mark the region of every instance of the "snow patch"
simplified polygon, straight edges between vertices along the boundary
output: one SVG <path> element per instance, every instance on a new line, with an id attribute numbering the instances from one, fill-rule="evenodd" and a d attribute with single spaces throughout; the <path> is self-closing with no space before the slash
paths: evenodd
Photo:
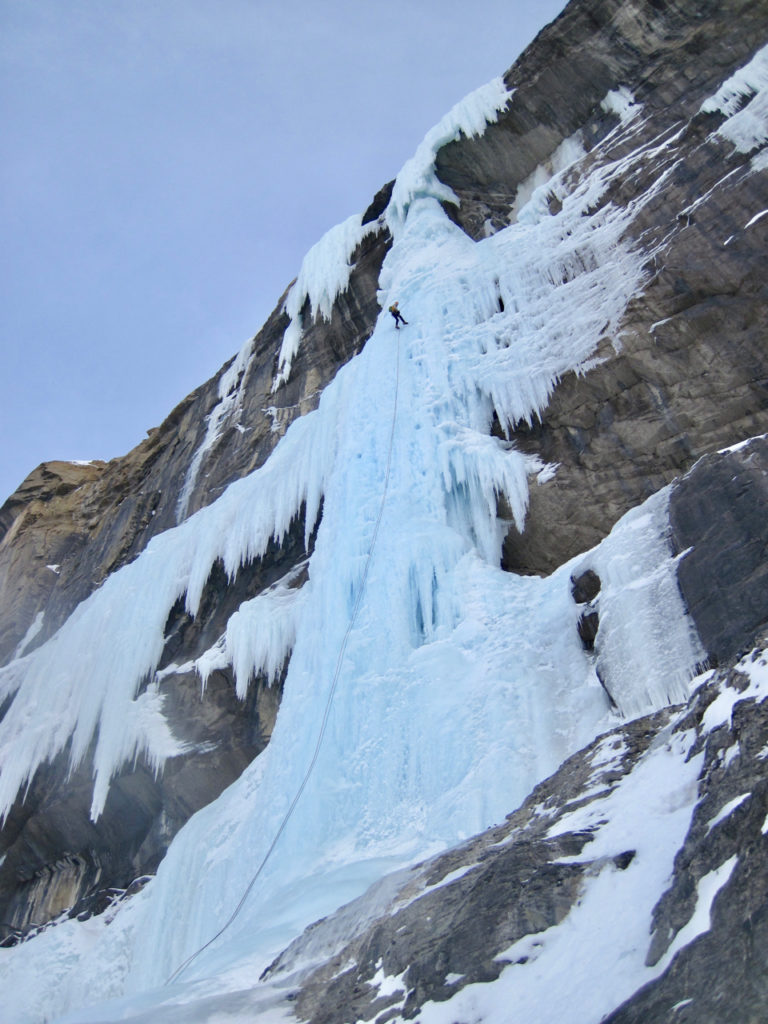
<path id="1" fill-rule="evenodd" d="M 717 696 L 709 705 L 704 713 L 702 720 L 703 728 L 709 732 L 723 725 L 731 725 L 733 708 L 739 701 L 753 699 L 760 703 L 768 697 L 768 654 L 763 651 L 753 660 L 750 654 L 737 664 L 737 669 L 749 678 L 749 684 L 743 691 L 729 686 L 724 682 L 720 684 L 720 691 Z"/>
<path id="2" fill-rule="evenodd" d="M 740 756 L 741 752 L 740 743 L 737 741 L 727 749 L 724 754 L 722 763 L 724 768 L 728 768 L 735 759 Z"/>
<path id="3" fill-rule="evenodd" d="M 711 928 L 711 912 L 714 901 L 719 892 L 728 883 L 739 858 L 735 854 L 721 865 L 701 878 L 697 886 L 697 903 L 691 918 L 688 922 L 676 935 L 669 949 L 658 965 L 659 973 L 665 969 L 679 951 Z"/>
<path id="4" fill-rule="evenodd" d="M 373 977 L 367 980 L 367 984 L 378 990 L 377 998 L 385 998 L 394 995 L 401 994 L 404 1000 L 407 994 L 407 989 L 404 981 L 405 973 L 395 976 L 386 975 L 383 969 L 381 959 L 377 964 L 377 970 Z"/>
<path id="5" fill-rule="evenodd" d="M 754 216 L 749 220 L 745 226 L 745 230 L 751 227 L 765 216 L 768 215 L 768 209 L 767 209 L 760 212 Z"/>
<path id="6" fill-rule="evenodd" d="M 708 824 L 707 833 L 711 831 L 722 821 L 724 820 L 752 794 L 746 793 L 733 799 L 724 805 L 722 809 L 717 814 Z"/>
<path id="7" fill-rule="evenodd" d="M 722 449 L 718 450 L 718 454 L 722 454 L 735 453 L 743 450 L 748 447 L 755 440 L 763 440 L 767 438 L 768 434 L 764 434 L 751 437 Z"/>
<path id="8" fill-rule="evenodd" d="M 642 109 L 642 105 L 636 102 L 633 93 L 625 86 L 620 86 L 615 90 L 610 90 L 601 102 L 602 109 L 608 113 L 612 113 L 619 117 L 622 124 L 634 119 Z"/>

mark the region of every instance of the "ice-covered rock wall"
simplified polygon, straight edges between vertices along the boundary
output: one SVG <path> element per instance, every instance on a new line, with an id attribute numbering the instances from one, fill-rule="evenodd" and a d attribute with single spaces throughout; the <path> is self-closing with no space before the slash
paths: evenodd
<path id="1" fill-rule="evenodd" d="M 302 930 L 381 879 L 500 821 L 546 776 L 603 730 L 688 699 L 691 680 L 708 660 L 731 657 L 766 621 L 738 611 L 762 544 L 724 597 L 734 627 L 707 618 L 707 567 L 723 535 L 704 544 L 693 498 L 670 480 L 705 454 L 768 429 L 762 381 L 768 376 L 758 239 L 766 226 L 762 54 L 755 45 L 767 19 L 752 3 L 691 13 L 670 5 L 575 2 L 510 72 L 456 105 L 369 208 L 318 242 L 265 328 L 127 461 L 126 503 L 110 525 L 91 521 L 119 467 L 43 471 L 3 509 L 4 594 L 18 586 L 43 504 L 80 524 L 45 577 L 5 630 L 9 659 L 0 672 L 0 805 L 4 819 L 0 888 L 12 939 L 64 911 L 64 920 L 0 954 L 3 991 L 18 993 L 14 1019 L 34 1022 L 72 1010 L 68 1020 L 157 1019 L 157 1003 L 170 998 L 221 1009 L 240 987 L 258 1002 L 254 979 Z M 113 902 L 134 876 L 158 869 L 138 894 Z M 755 535 L 754 500 L 746 524 L 735 515 L 734 536 Z M 397 298 L 409 324 L 398 331 L 386 308 Z M 762 469 L 755 448 L 750 489 L 759 495 Z M 588 597 L 576 596 L 585 573 L 596 583 Z M 128 1000 L 109 1009 L 84 1009 L 102 999 Z"/>

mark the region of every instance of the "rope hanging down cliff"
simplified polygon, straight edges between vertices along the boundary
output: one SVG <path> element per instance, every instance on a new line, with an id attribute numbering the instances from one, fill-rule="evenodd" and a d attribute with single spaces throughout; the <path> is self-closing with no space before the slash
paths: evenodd
<path id="1" fill-rule="evenodd" d="M 195 959 L 215 942 L 231 925 L 237 917 L 275 848 L 293 813 L 315 767 L 323 741 L 348 641 L 360 609 L 375 546 L 385 506 L 389 485 L 398 403 L 400 375 L 400 345 L 398 337 L 396 352 L 395 384 L 391 427 L 387 455 L 385 475 L 380 505 L 351 617 L 341 644 L 317 740 L 309 766 L 295 795 L 271 843 L 231 915 L 218 931 L 202 946 L 193 953 L 170 975 L 165 984 L 169 985 L 178 978 Z"/>

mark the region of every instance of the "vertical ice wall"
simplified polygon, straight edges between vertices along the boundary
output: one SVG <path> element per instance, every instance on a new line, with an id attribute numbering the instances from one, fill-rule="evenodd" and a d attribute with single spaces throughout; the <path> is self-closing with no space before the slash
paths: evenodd
<path id="1" fill-rule="evenodd" d="M 503 424 L 530 419 L 544 406 L 560 374 L 585 369 L 602 338 L 615 336 L 627 301 L 641 287 L 643 258 L 622 240 L 630 214 L 599 202 L 612 177 L 645 155 L 639 149 L 620 164 L 601 163 L 569 193 L 558 176 L 536 189 L 509 228 L 475 244 L 443 213 L 446 190 L 434 177 L 435 149 L 456 133 L 478 131 L 508 99 L 497 82 L 471 97 L 437 127 L 398 179 L 387 218 L 395 239 L 380 276 L 380 306 L 398 299 L 410 326 L 398 333 L 385 311 L 363 351 L 337 373 L 314 412 L 293 423 L 266 464 L 181 525 L 154 539 L 145 553 L 106 582 L 48 643 L 0 672 L 0 695 L 14 698 L 0 729 L 0 800 L 6 809 L 39 763 L 72 742 L 74 761 L 97 735 L 93 814 L 99 815 L 112 774 L 139 749 L 161 762 L 175 751 L 156 688 L 137 698 L 138 683 L 158 664 L 167 612 L 181 594 L 194 613 L 211 566 L 220 557 L 229 571 L 264 551 L 305 504 L 308 531 L 323 508 L 307 582 L 299 595 L 276 590 L 242 609 L 208 660 L 232 659 L 241 692 L 255 666 L 274 667 L 291 651 L 283 700 L 269 747 L 227 792 L 192 818 L 175 840 L 155 880 L 107 926 L 97 922 L 99 946 L 75 942 L 80 924 L 72 921 L 13 951 L 0 951 L 0 982 L 20 985 L 48 1008 L 67 976 L 69 1006 L 160 984 L 227 921 L 302 784 L 325 714 L 328 730 L 300 803 L 235 922 L 188 969 L 185 982 L 245 963 L 249 980 L 303 927 L 356 894 L 388 868 L 408 863 L 498 820 L 565 756 L 592 737 L 607 713 L 607 699 L 577 638 L 568 565 L 544 580 L 501 573 L 497 496 L 504 493 L 518 527 L 524 522 L 530 477 L 544 468 L 489 433 L 494 413 Z M 346 225 L 331 263 L 342 270 L 354 230 Z M 338 669 L 337 662 L 366 571 L 365 594 Z M 320 270 L 299 289 L 307 298 L 327 276 Z M 551 214 L 546 191 L 558 193 L 560 213 Z"/>

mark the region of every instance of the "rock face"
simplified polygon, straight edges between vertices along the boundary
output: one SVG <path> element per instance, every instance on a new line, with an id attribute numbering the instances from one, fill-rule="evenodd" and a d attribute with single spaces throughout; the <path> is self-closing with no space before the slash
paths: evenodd
<path id="1" fill-rule="evenodd" d="M 768 298 L 764 268 L 768 223 L 767 161 L 762 139 L 734 141 L 725 107 L 706 103 L 768 40 L 766 3 L 730 0 L 689 4 L 651 0 L 574 0 L 505 76 L 515 101 L 482 136 L 448 143 L 437 155 L 436 171 L 460 201 L 445 208 L 468 236 L 478 240 L 521 217 L 535 190 L 553 217 L 590 173 L 608 183 L 584 217 L 625 213 L 624 240 L 646 257 L 642 287 L 629 303 L 619 333 L 606 337 L 585 373 L 564 376 L 534 421 L 493 425 L 519 449 L 558 467 L 532 486 L 526 526 L 507 532 L 502 565 L 512 572 L 545 575 L 604 539 L 622 515 L 670 483 L 669 538 L 679 560 L 678 583 L 714 675 L 704 677 L 689 706 L 629 723 L 567 762 L 505 824 L 411 873 L 395 886 L 401 905 L 363 928 L 348 911 L 343 928 L 322 925 L 274 963 L 270 977 L 293 979 L 301 1017 L 317 1022 L 416 1016 L 428 1001 L 445 1001 L 473 983 L 491 983 L 537 959 L 519 943 L 566 921 L 601 871 L 629 878 L 641 859 L 632 845 L 597 854 L 599 825 L 566 828 L 571 813 L 590 807 L 590 786 L 611 793 L 640 771 L 663 741 L 701 760 L 694 782 L 700 798 L 676 857 L 672 885 L 658 897 L 646 950 L 647 982 L 599 1010 L 614 1022 L 675 1020 L 754 1021 L 765 1018 L 766 876 L 764 824 L 768 797 L 763 766 L 768 720 L 739 656 L 759 646 L 768 625 L 765 505 L 768 463 L 768 400 Z M 45 464 L 33 472 L 0 510 L 0 659 L 22 656 L 49 639 L 77 606 L 157 535 L 215 500 L 232 483 L 263 464 L 293 420 L 317 407 L 323 388 L 370 337 L 379 313 L 379 274 L 391 241 L 384 217 L 392 183 L 378 193 L 362 220 L 372 228 L 353 253 L 349 285 L 335 300 L 329 318 L 313 319 L 308 301 L 300 313 L 302 341 L 286 381 L 277 376 L 280 347 L 289 321 L 283 296 L 266 324 L 235 359 L 179 405 L 134 451 L 107 464 Z M 231 577 L 216 563 L 194 619 L 179 602 L 168 617 L 158 682 L 173 731 L 188 747 L 159 777 L 141 760 L 115 778 L 101 820 L 90 820 L 90 763 L 68 775 L 65 753 L 39 771 L 4 823 L 0 840 L 0 938 L 12 943 L 61 914 L 97 913 L 121 890 L 156 868 L 175 833 L 194 812 L 216 797 L 268 743 L 280 699 L 280 684 L 257 679 L 241 701 L 229 670 L 216 670 L 202 693 L 194 661 L 214 644 L 236 607 L 281 580 L 300 586 L 312 545 L 299 521 L 282 540 Z M 582 644 L 600 659 L 600 579 L 589 571 L 572 580 Z M 678 950 L 674 943 L 695 917 L 698 886 L 736 858 L 712 907 L 712 927 Z M 316 971 L 297 978 L 296 965 L 310 951 Z M 721 809 L 744 797 L 721 822 L 713 823 Z M 745 86 L 740 103 L 746 109 L 756 91 Z M 390 992 L 375 977 L 402 979 Z M 725 701 L 734 712 L 724 719 L 714 712 Z M 576 271 L 563 263 L 563 286 Z"/>
<path id="2" fill-rule="evenodd" d="M 670 517 L 675 547 L 682 555 L 678 571 L 680 587 L 704 645 L 714 663 L 723 662 L 748 649 L 753 638 L 768 627 L 768 566 L 765 562 L 765 553 L 768 548 L 768 525 L 765 514 L 768 492 L 768 442 L 760 437 L 723 454 L 704 457 L 673 489 L 670 510 Z"/>

